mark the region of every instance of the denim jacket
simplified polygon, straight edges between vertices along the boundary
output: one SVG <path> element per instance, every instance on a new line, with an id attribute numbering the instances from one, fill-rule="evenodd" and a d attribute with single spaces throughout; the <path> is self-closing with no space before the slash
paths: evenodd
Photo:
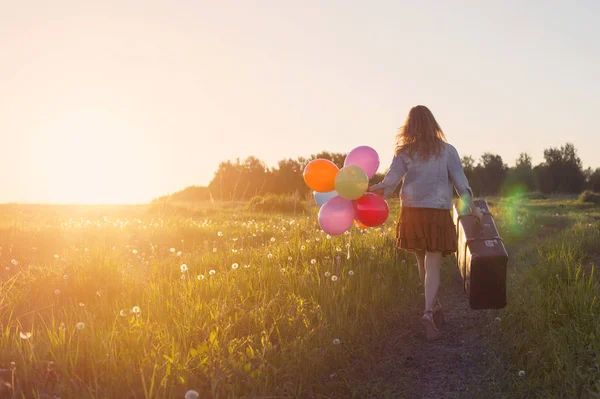
<path id="1" fill-rule="evenodd" d="M 389 170 L 382 182 L 371 187 L 369 191 L 384 189 L 384 197 L 390 197 L 401 181 L 404 180 L 400 196 L 402 206 L 407 207 L 435 208 L 440 209 L 452 209 L 453 185 L 461 197 L 467 195 L 469 201 L 473 194 L 463 170 L 460 158 L 456 149 L 448 143 L 444 143 L 443 149 L 438 157 L 432 157 L 428 160 L 423 160 L 417 154 L 411 159 L 405 151 L 401 151 L 394 156 Z"/>

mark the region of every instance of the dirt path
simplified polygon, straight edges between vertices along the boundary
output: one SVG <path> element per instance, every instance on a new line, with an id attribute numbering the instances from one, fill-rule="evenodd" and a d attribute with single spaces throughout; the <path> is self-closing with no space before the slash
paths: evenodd
<path id="1" fill-rule="evenodd" d="M 441 328 L 442 334 L 441 339 L 431 342 L 425 340 L 420 319 L 422 312 L 422 304 L 412 306 L 408 309 L 398 310 L 393 317 L 392 329 L 393 333 L 372 357 L 373 361 L 363 365 L 363 382 L 359 392 L 355 392 L 354 396 L 358 398 L 463 398 L 492 397 L 489 392 L 490 378 L 490 367 L 486 362 L 490 335 L 486 333 L 489 317 L 488 311 L 474 311 L 469 309 L 466 295 L 462 289 L 462 280 L 457 269 L 445 264 L 445 276 L 442 280 L 440 295 L 447 323 Z"/>

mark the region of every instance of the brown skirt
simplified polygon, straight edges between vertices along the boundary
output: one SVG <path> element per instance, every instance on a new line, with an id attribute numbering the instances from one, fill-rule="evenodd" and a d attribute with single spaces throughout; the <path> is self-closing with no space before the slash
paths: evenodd
<path id="1" fill-rule="evenodd" d="M 432 252 L 441 251 L 444 256 L 448 256 L 457 250 L 457 244 L 456 227 L 453 221 L 450 211 L 446 209 L 403 207 L 402 206 L 396 232 L 396 247 L 411 251 L 420 250 Z"/>

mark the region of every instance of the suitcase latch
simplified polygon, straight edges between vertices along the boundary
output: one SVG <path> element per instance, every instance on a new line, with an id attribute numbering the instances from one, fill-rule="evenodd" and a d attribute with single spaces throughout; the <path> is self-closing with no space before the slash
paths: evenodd
<path id="1" fill-rule="evenodd" d="M 486 240 L 485 243 L 486 247 L 493 247 L 497 244 L 497 240 Z"/>

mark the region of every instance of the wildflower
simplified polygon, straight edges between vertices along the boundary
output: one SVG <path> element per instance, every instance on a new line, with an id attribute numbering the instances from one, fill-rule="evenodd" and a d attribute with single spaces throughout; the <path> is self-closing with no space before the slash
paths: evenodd
<path id="1" fill-rule="evenodd" d="M 54 292 L 55 295 L 59 295 L 60 294 L 60 290 L 59 289 L 55 289 Z"/>
<path id="2" fill-rule="evenodd" d="M 273 236 L 270 240 L 270 242 L 273 242 L 271 243 L 275 242 L 275 238 Z"/>
<path id="3" fill-rule="evenodd" d="M 179 256 L 183 255 L 182 254 L 181 250 L 180 252 L 179 250 L 176 255 Z"/>
<path id="4" fill-rule="evenodd" d="M 233 263 L 231 267 L 232 267 L 233 270 L 235 270 L 239 267 L 238 263 Z"/>
<path id="5" fill-rule="evenodd" d="M 270 252 L 267 256 L 268 259 L 271 259 L 273 256 Z"/>
<path id="6" fill-rule="evenodd" d="M 27 333 L 20 332 L 19 334 L 21 339 L 26 340 L 30 339 L 32 335 L 30 332 L 25 332 Z"/>
<path id="7" fill-rule="evenodd" d="M 186 264 L 182 264 L 180 267 L 181 274 L 182 273 L 184 273 L 188 271 L 188 266 Z"/>
<path id="8" fill-rule="evenodd" d="M 78 322 L 76 325 L 77 330 L 83 330 L 85 328 L 85 324 L 82 322 Z"/>
<path id="9" fill-rule="evenodd" d="M 318 238 L 315 238 L 315 241 L 320 242 L 320 238 L 316 237 Z"/>
<path id="10" fill-rule="evenodd" d="M 329 234 L 328 233 L 326 237 L 328 240 L 331 239 L 331 235 Z"/>
<path id="11" fill-rule="evenodd" d="M 355 275 L 353 274 L 355 273 L 351 270 L 347 273 L 351 276 Z"/>
<path id="12" fill-rule="evenodd" d="M 335 275 L 334 274 L 331 278 L 331 280 L 335 282 L 336 281 L 338 280 L 338 277 Z"/>
<path id="13" fill-rule="evenodd" d="M 19 264 L 17 260 L 13 259 L 12 258 L 11 263 L 13 266 L 17 266 Z"/>
<path id="14" fill-rule="evenodd" d="M 185 393 L 184 399 L 198 399 L 199 397 L 199 395 L 197 391 L 193 390 L 190 390 Z"/>
<path id="15" fill-rule="evenodd" d="M 330 275 L 330 272 L 327 271 L 324 273 L 325 277 L 330 277 L 331 273 Z"/>
<path id="16" fill-rule="evenodd" d="M 209 276 L 210 274 L 211 276 L 216 274 L 216 271 L 213 269 L 212 268 L 209 272 Z"/>
<path id="17" fill-rule="evenodd" d="M 335 345 L 339 345 L 341 343 L 340 339 L 337 338 L 333 340 L 333 344 Z"/>
<path id="18" fill-rule="evenodd" d="M 292 261 L 294 259 L 290 256 L 288 256 L 288 261 Z"/>
<path id="19" fill-rule="evenodd" d="M 174 248 L 170 248 L 170 252 L 173 253 L 175 253 L 176 249 Z"/>
<path id="20" fill-rule="evenodd" d="M 311 259 L 310 263 L 313 265 L 316 264 L 317 260 L 316 262 L 316 259 Z"/>
<path id="21" fill-rule="evenodd" d="M 202 280 L 205 278 L 204 275 L 201 274 L 197 276 L 197 279 L 201 281 Z"/>
<path id="22" fill-rule="evenodd" d="M 525 372 L 526 371 L 522 370 L 520 371 L 519 371 L 518 375 L 520 376 L 518 377 L 523 377 L 525 376 Z"/>
<path id="23" fill-rule="evenodd" d="M 224 234 L 220 231 L 216 234 L 220 237 L 224 236 L 222 235 Z"/>
<path id="24" fill-rule="evenodd" d="M 217 252 L 217 248 L 213 248 L 213 253 L 216 253 Z"/>
<path id="25" fill-rule="evenodd" d="M 140 310 L 139 306 L 134 306 L 132 309 L 132 313 L 137 314 L 141 313 L 140 312 Z"/>
<path id="26" fill-rule="evenodd" d="M 121 317 L 125 317 L 127 314 L 126 310 L 125 309 L 121 309 L 119 313 L 119 314 Z"/>
<path id="27" fill-rule="evenodd" d="M 303 251 L 305 250 L 305 246 L 303 244 L 301 247 L 302 252 Z"/>

